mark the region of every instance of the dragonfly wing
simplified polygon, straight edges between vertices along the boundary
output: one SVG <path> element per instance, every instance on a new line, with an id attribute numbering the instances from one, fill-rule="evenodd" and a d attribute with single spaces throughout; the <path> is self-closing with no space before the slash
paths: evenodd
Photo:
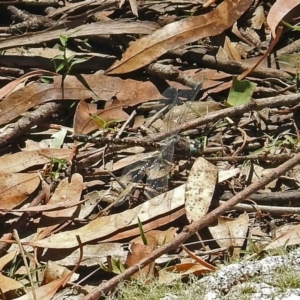
<path id="1" fill-rule="evenodd" d="M 159 200 L 154 197 L 158 195 L 167 191 L 168 189 L 169 175 L 173 166 L 172 162 L 174 151 L 174 142 L 172 139 L 162 150 L 150 167 L 147 171 L 147 186 L 149 186 L 153 192 L 150 195 L 152 199 L 150 199 L 151 204 L 155 205 L 159 205 L 162 199 Z"/>

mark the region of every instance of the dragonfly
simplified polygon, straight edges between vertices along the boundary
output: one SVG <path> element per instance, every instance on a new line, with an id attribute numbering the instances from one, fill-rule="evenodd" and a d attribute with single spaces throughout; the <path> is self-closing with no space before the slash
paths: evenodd
<path id="1" fill-rule="evenodd" d="M 161 201 L 157 198 L 154 197 L 165 191 L 168 185 L 168 178 L 173 166 L 173 161 L 174 151 L 178 152 L 184 156 L 189 157 L 199 150 L 197 149 L 201 146 L 196 142 L 181 138 L 178 133 L 179 130 L 174 132 L 174 128 L 178 128 L 181 123 L 185 120 L 185 115 L 190 109 L 188 103 L 185 103 L 185 107 L 182 113 L 174 117 L 171 110 L 177 105 L 179 96 L 178 94 L 178 90 L 173 88 L 168 88 L 163 94 L 164 98 L 168 99 L 171 103 L 169 106 L 169 112 L 166 118 L 166 132 L 173 132 L 168 138 L 161 142 L 154 142 L 142 140 L 137 140 L 126 138 L 97 137 L 81 134 L 77 134 L 73 135 L 73 140 L 92 143 L 103 146 L 109 144 L 132 146 L 141 146 L 148 149 L 155 149 L 155 155 L 148 159 L 146 163 L 139 161 L 124 169 L 122 177 L 127 179 L 123 180 L 131 183 L 127 183 L 123 184 L 128 187 L 121 192 L 118 198 L 114 202 L 116 206 L 125 203 L 127 196 L 134 186 L 142 182 L 145 177 L 147 178 L 145 184 L 147 188 L 147 193 L 150 198 L 149 202 L 153 205 L 159 205 Z M 187 98 L 188 102 L 194 101 L 200 89 L 200 85 L 191 90 L 190 90 Z"/>

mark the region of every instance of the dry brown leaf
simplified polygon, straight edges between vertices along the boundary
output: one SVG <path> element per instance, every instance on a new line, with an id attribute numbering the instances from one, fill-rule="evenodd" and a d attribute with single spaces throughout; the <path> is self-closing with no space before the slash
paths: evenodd
<path id="1" fill-rule="evenodd" d="M 120 103 L 116 100 L 111 106 L 105 109 L 99 110 L 95 110 L 88 104 L 84 101 L 80 101 L 80 105 L 77 106 L 76 111 L 74 117 L 74 133 L 87 134 L 94 130 L 99 128 L 99 126 L 91 117 L 90 113 L 98 117 L 102 120 L 106 122 L 112 121 L 123 121 L 128 118 L 128 114 L 123 110 L 124 104 Z"/>
<path id="2" fill-rule="evenodd" d="M 130 251 L 128 255 L 125 263 L 127 267 L 130 267 L 137 264 L 140 260 L 148 256 L 156 247 L 152 245 L 145 245 L 133 243 L 130 247 Z M 153 262 L 141 269 L 131 277 L 135 278 L 139 278 L 140 277 L 145 278 L 152 277 L 154 274 L 154 262 Z"/>
<path id="3" fill-rule="evenodd" d="M 44 228 L 39 228 L 38 233 L 35 238 L 38 239 L 42 239 L 50 235 L 51 232 L 56 229 L 58 224 L 60 225 L 64 222 L 66 222 L 73 218 L 79 214 L 80 206 L 80 200 L 81 194 L 83 187 L 83 179 L 81 175 L 77 173 L 72 175 L 71 182 L 69 182 L 69 178 L 64 178 L 59 184 L 51 198 L 47 204 L 48 206 L 55 205 L 66 205 L 68 208 L 47 212 L 43 212 L 41 219 L 42 225 L 50 221 L 46 218 L 53 218 L 50 222 L 51 225 Z"/>
<path id="4" fill-rule="evenodd" d="M 227 59 L 229 58 L 230 60 L 237 61 L 241 61 L 241 55 L 240 50 L 237 46 L 237 43 L 235 43 L 231 42 L 230 38 L 226 36 L 225 38 L 224 45 L 224 50 L 227 55 Z"/>
<path id="5" fill-rule="evenodd" d="M 5 276 L 0 273 L 0 287 L 2 292 L 5 293 L 9 291 L 11 291 L 23 288 L 23 284 L 19 282 L 18 281 L 11 278 Z"/>
<path id="6" fill-rule="evenodd" d="M 191 223 L 203 217 L 207 212 L 211 203 L 212 198 L 218 178 L 218 168 L 201 157 L 196 159 L 188 177 L 186 185 L 185 199 L 185 206 L 188 220 Z"/>
<path id="7" fill-rule="evenodd" d="M 159 27 L 155 22 L 147 21 L 138 21 L 130 22 L 127 20 L 112 20 L 107 22 L 95 22 L 78 26 L 70 32 L 69 28 L 54 29 L 50 31 L 44 32 L 46 31 L 37 32 L 29 38 L 27 34 L 9 37 L 0 40 L 0 50 L 2 50 L 21 46 L 30 46 L 34 44 L 41 44 L 45 42 L 53 40 L 57 40 L 60 35 L 67 36 L 71 34 L 72 38 L 80 37 L 85 38 L 88 36 L 95 35 L 120 34 L 118 35 L 127 34 L 150 34 Z"/>
<path id="8" fill-rule="evenodd" d="M 125 106 L 135 105 L 147 101 L 160 99 L 163 97 L 153 83 L 149 82 L 142 82 L 129 79 L 125 80 L 119 78 L 96 74 L 91 75 L 83 75 L 78 78 L 74 76 L 66 76 L 63 83 L 63 95 L 62 92 L 62 76 L 55 76 L 53 84 L 33 83 L 12 93 L 0 103 L 0 125 L 11 121 L 34 106 L 50 101 L 57 100 L 70 99 L 75 100 L 90 99 L 107 101 L 115 99 L 112 103 L 108 103 L 100 116 L 109 115 L 110 119 L 115 119 L 114 115 Z M 91 121 L 89 118 L 87 121 Z"/>
<path id="9" fill-rule="evenodd" d="M 170 212 L 166 215 L 158 216 L 158 218 L 153 219 L 146 223 L 143 223 L 143 228 L 145 232 L 156 229 L 157 228 L 171 223 L 184 215 L 185 215 L 185 209 L 182 207 L 177 210 Z M 130 228 L 125 231 L 119 232 L 103 240 L 103 241 L 107 242 L 118 241 L 126 239 L 131 238 L 140 234 L 140 230 L 136 227 L 134 228 Z"/>
<path id="10" fill-rule="evenodd" d="M 193 253 L 186 247 L 182 245 L 181 248 L 182 246 L 182 248 L 190 257 L 191 258 L 197 262 L 198 264 L 202 265 L 207 268 L 213 271 L 217 269 L 212 265 L 208 263 L 199 257 L 198 257 Z"/>
<path id="11" fill-rule="evenodd" d="M 18 253 L 18 251 L 11 251 L 5 255 L 1 257 L 0 258 L 0 271 L 2 271 L 6 264 L 7 264 L 13 260 Z"/>
<path id="12" fill-rule="evenodd" d="M 249 219 L 248 214 L 245 212 L 236 219 L 232 219 L 221 217 L 218 218 L 218 225 L 208 227 L 213 237 L 216 241 L 220 247 L 233 247 L 233 258 L 238 256 L 240 249 L 244 243 L 248 231 L 249 223 Z"/>
<path id="13" fill-rule="evenodd" d="M 40 179 L 37 173 L 26 174 L 22 173 L 8 174 L 3 174 L 3 172 L 0 176 L 0 209 L 5 210 L 9 210 L 19 205 L 26 200 L 29 195 L 34 192 L 39 185 Z"/>
<path id="14" fill-rule="evenodd" d="M 125 251 L 122 243 L 114 243 L 109 243 L 89 244 L 83 245 L 83 255 L 81 263 L 80 261 L 80 266 L 87 266 L 85 267 L 97 266 L 98 268 L 100 262 L 106 263 L 108 255 L 113 259 L 119 259 L 123 262 L 125 262 L 127 255 L 127 251 Z M 76 248 L 71 254 L 69 249 L 59 251 L 59 257 L 56 256 L 57 250 L 44 250 L 40 260 L 44 261 L 54 260 L 57 264 L 65 266 L 73 266 L 77 264 L 80 256 L 80 249 Z"/>
<path id="15" fill-rule="evenodd" d="M 90 123 L 86 120 L 90 120 L 90 116 L 96 114 L 97 112 L 97 108 L 96 104 L 91 104 L 87 102 L 83 100 L 78 103 L 74 116 L 73 129 L 74 127 L 74 133 L 81 133 L 83 134 L 92 131 L 85 127 Z"/>
<path id="16" fill-rule="evenodd" d="M 63 159 L 70 159 L 72 153 L 72 149 L 59 149 L 51 148 L 49 149 L 44 149 L 29 151 L 25 151 L 7 155 L 0 157 L 0 173 L 10 173 L 19 172 L 34 166 L 38 165 L 42 165 L 51 161 L 52 158 Z"/>
<path id="17" fill-rule="evenodd" d="M 253 0 L 224 0 L 215 10 L 207 14 L 183 19 L 177 22 L 174 22 L 156 31 L 152 34 L 144 37 L 131 44 L 124 54 L 122 60 L 117 62 L 106 71 L 107 74 L 121 74 L 133 71 L 150 63 L 168 51 L 178 48 L 186 44 L 191 43 L 203 38 L 216 35 L 221 33 L 232 25 L 248 8 L 252 4 Z"/>
<path id="18" fill-rule="evenodd" d="M 76 173 L 72 176 L 70 183 L 68 177 L 62 180 L 57 187 L 48 204 L 66 204 L 70 205 L 79 203 L 83 187 L 83 178 L 80 174 Z M 43 212 L 43 216 L 55 218 L 66 218 L 68 219 L 72 217 L 75 212 L 77 208 L 75 207 L 71 207 L 69 208 L 63 209 L 51 212 Z"/>
<path id="19" fill-rule="evenodd" d="M 29 207 L 17 209 L 11 209 L 12 212 L 40 212 L 51 211 L 59 209 L 67 208 L 80 205 L 86 201 L 88 201 L 85 199 L 76 203 L 72 202 L 70 203 L 66 203 L 68 202 L 61 204 L 63 203 L 52 204 L 35 206 L 33 207 Z"/>
<path id="20" fill-rule="evenodd" d="M 42 285 L 44 285 L 54 281 L 60 278 L 68 276 L 70 273 L 71 275 L 71 271 L 65 267 L 61 266 L 56 263 L 55 263 L 50 260 L 47 263 L 46 267 L 43 274 L 44 275 L 43 278 Z M 78 279 L 79 275 L 74 273 L 73 273 L 71 277 L 70 282 L 72 282 Z"/>

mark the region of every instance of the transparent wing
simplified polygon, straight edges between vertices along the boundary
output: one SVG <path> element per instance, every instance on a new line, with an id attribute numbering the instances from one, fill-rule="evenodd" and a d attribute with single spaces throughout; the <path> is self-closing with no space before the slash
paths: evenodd
<path id="1" fill-rule="evenodd" d="M 150 195 L 151 197 L 150 202 L 154 205 L 159 205 L 163 199 L 159 198 L 159 201 L 154 197 L 169 190 L 168 187 L 169 175 L 173 166 L 174 145 L 175 141 L 173 138 L 162 150 L 158 156 L 155 161 L 148 170 L 148 175 L 146 183 L 151 189 L 153 191 Z"/>
<path id="2" fill-rule="evenodd" d="M 159 205 L 162 200 L 156 200 L 154 197 L 168 190 L 168 185 L 169 175 L 173 165 L 174 147 L 177 133 L 175 133 L 165 141 L 164 146 L 158 151 L 156 156 L 151 158 L 146 162 L 139 162 L 124 169 L 123 174 L 130 177 L 129 181 L 137 183 L 142 181 L 145 177 L 147 178 L 146 183 L 147 194 L 149 195 L 151 204 L 155 205 Z M 166 101 L 170 104 L 170 108 L 177 106 L 178 92 L 175 88 L 168 88 L 162 95 L 169 100 Z M 167 120 L 167 132 L 172 130 L 176 127 L 179 126 L 184 118 L 183 114 L 174 117 L 172 113 L 169 113 Z M 198 93 L 200 88 L 199 86 L 193 90 L 189 91 L 188 100 L 193 101 Z M 187 106 L 186 110 L 188 110 Z"/>
<path id="3" fill-rule="evenodd" d="M 168 191 L 168 185 L 169 175 L 173 165 L 173 160 L 176 138 L 177 140 L 177 132 L 166 141 L 166 145 L 161 149 L 160 154 L 155 161 L 151 166 L 148 171 L 149 174 L 146 182 L 147 186 L 151 187 L 152 191 L 150 202 L 154 205 L 158 205 L 164 200 L 160 199 L 160 200 L 155 199 L 156 195 Z M 171 132 L 174 128 L 174 127 L 178 127 L 181 123 L 185 121 L 185 115 L 189 110 L 189 106 L 185 104 L 185 109 L 180 114 L 176 115 L 173 113 L 178 101 L 178 95 L 177 90 L 169 89 L 168 91 L 167 89 L 168 97 L 169 98 L 173 97 L 174 100 L 170 106 L 170 109 L 165 120 L 167 123 L 167 132 Z M 187 93 L 187 95 L 181 95 L 186 97 L 189 102 L 194 101 L 200 89 L 200 85 L 195 88 L 196 89 L 185 91 L 181 91 Z"/>

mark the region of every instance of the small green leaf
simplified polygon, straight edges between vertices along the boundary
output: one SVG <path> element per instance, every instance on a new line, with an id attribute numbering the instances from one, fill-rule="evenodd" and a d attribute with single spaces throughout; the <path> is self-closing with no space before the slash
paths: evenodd
<path id="1" fill-rule="evenodd" d="M 100 127 L 98 128 L 105 128 L 106 124 L 105 120 L 98 116 L 94 114 L 89 114 L 90 119 Z"/>
<path id="2" fill-rule="evenodd" d="M 78 58 L 74 59 L 71 63 L 71 67 L 72 66 L 76 64 L 79 64 L 85 62 L 91 58 L 89 57 L 85 57 L 87 58 Z"/>
<path id="3" fill-rule="evenodd" d="M 42 84 L 43 83 L 47 83 L 48 84 L 53 83 L 53 77 L 51 76 L 42 76 L 41 79 Z"/>
<path id="4" fill-rule="evenodd" d="M 289 143 L 293 145 L 297 143 L 296 142 L 292 137 L 288 135 L 284 135 L 284 137 Z"/>
<path id="5" fill-rule="evenodd" d="M 234 76 L 233 79 L 232 85 L 229 93 L 227 101 L 225 101 L 225 105 L 229 107 L 232 106 L 234 107 L 240 105 L 245 104 L 251 101 L 254 90 L 255 90 L 256 84 L 252 82 L 245 80 L 242 81 L 238 80 L 236 76 Z"/>
<path id="6" fill-rule="evenodd" d="M 57 73 L 65 67 L 65 62 L 62 62 L 56 69 L 56 71 Z"/>
<path id="7" fill-rule="evenodd" d="M 64 58 L 64 56 L 62 55 L 57 55 L 51 59 L 52 61 L 55 60 L 63 60 Z"/>
<path id="8" fill-rule="evenodd" d="M 286 26 L 294 30 L 295 31 L 300 31 L 300 26 L 292 25 L 282 20 L 282 23 Z"/>
<path id="9" fill-rule="evenodd" d="M 74 59 L 75 55 L 71 55 L 71 56 L 67 58 L 68 65 L 69 63 L 70 65 L 70 61 L 71 63 L 73 59 Z"/>
<path id="10" fill-rule="evenodd" d="M 65 47 L 67 46 L 68 36 L 60 35 L 59 39 L 60 39 L 61 44 Z"/>

